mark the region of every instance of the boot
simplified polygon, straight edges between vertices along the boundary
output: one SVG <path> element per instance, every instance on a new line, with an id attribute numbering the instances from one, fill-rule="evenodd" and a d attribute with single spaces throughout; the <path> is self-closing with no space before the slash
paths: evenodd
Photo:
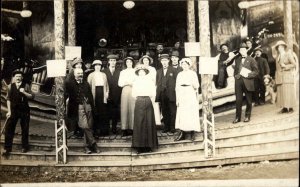
<path id="1" fill-rule="evenodd" d="M 193 141 L 195 140 L 195 132 L 193 131 L 192 130 L 190 136 L 191 136 L 190 140 Z"/>
<path id="2" fill-rule="evenodd" d="M 122 137 L 128 136 L 127 130 L 122 130 Z"/>
<path id="3" fill-rule="evenodd" d="M 180 131 L 179 135 L 178 135 L 174 141 L 178 141 L 186 139 L 185 138 L 185 132 L 184 131 Z"/>
<path id="4" fill-rule="evenodd" d="M 91 151 L 95 153 L 100 153 L 100 151 L 96 143 L 95 142 L 92 146 Z"/>

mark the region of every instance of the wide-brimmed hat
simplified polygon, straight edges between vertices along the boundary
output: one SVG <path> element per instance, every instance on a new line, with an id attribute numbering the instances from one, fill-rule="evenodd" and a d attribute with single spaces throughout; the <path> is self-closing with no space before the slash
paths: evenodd
<path id="1" fill-rule="evenodd" d="M 179 57 L 179 52 L 177 50 L 173 50 L 171 53 L 171 58 L 172 56 Z"/>
<path id="2" fill-rule="evenodd" d="M 287 48 L 287 44 L 282 40 L 278 41 L 275 45 L 275 49 L 277 50 L 279 48 L 277 47 L 281 45 L 284 46 L 286 48 Z"/>
<path id="3" fill-rule="evenodd" d="M 221 50 L 223 46 L 227 46 L 228 48 L 228 44 L 224 43 L 220 45 L 220 50 Z"/>
<path id="4" fill-rule="evenodd" d="M 254 52 L 258 51 L 263 52 L 262 48 L 258 47 L 254 49 Z"/>
<path id="5" fill-rule="evenodd" d="M 164 58 L 169 60 L 170 58 L 171 57 L 167 54 L 161 54 L 159 58 L 159 60 L 165 59 Z"/>
<path id="6" fill-rule="evenodd" d="M 83 61 L 80 57 L 76 57 L 76 59 L 75 57 L 71 63 L 71 66 L 74 68 L 76 64 L 81 63 L 83 63 Z"/>
<path id="7" fill-rule="evenodd" d="M 24 75 L 24 73 L 22 71 L 18 70 L 14 70 L 12 73 L 13 78 L 16 74 L 19 74 Z"/>
<path id="8" fill-rule="evenodd" d="M 179 62 L 180 64 L 185 63 L 187 63 L 190 67 L 192 63 L 192 62 L 190 58 L 182 58 Z"/>
<path id="9" fill-rule="evenodd" d="M 102 65 L 103 64 L 101 60 L 94 60 L 92 64 L 92 66 L 98 65 Z"/>
<path id="10" fill-rule="evenodd" d="M 149 64 L 153 64 L 153 57 L 152 59 L 149 55 L 145 55 L 143 56 L 139 59 L 139 63 L 142 64 L 143 64 L 143 60 L 144 58 L 148 58 L 149 60 Z"/>
<path id="11" fill-rule="evenodd" d="M 148 68 L 147 68 L 142 64 L 138 64 L 135 69 L 135 70 L 136 75 L 138 75 L 139 71 L 143 70 L 143 72 L 144 70 L 147 75 L 149 72 Z"/>
<path id="12" fill-rule="evenodd" d="M 114 54 L 111 54 L 107 56 L 107 59 L 118 59 L 118 56 Z"/>

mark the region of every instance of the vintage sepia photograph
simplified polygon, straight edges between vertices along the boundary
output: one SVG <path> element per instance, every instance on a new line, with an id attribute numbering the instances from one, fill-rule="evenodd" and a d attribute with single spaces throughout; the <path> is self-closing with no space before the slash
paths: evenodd
<path id="1" fill-rule="evenodd" d="M 135 186 L 140 187 L 189 186 L 220 187 L 295 187 L 299 185 L 299 0 L 2 0 L 1 5 L 1 50 L 0 187 L 54 187 L 58 186 L 99 187 Z"/>

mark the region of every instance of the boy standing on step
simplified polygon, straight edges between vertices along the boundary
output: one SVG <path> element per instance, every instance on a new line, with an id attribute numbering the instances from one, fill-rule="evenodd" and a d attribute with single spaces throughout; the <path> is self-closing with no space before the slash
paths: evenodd
<path id="1" fill-rule="evenodd" d="M 7 97 L 7 105 L 8 111 L 6 115 L 7 117 L 7 125 L 5 128 L 5 145 L 4 147 L 5 151 L 3 154 L 7 156 L 12 150 L 12 146 L 16 125 L 20 118 L 20 122 L 22 133 L 22 153 L 27 152 L 29 147 L 28 142 L 29 126 L 30 116 L 30 109 L 28 103 L 28 98 L 33 98 L 33 94 L 32 94 L 28 84 L 23 83 L 23 72 L 17 70 L 12 73 L 13 78 L 12 83 L 8 86 Z"/>

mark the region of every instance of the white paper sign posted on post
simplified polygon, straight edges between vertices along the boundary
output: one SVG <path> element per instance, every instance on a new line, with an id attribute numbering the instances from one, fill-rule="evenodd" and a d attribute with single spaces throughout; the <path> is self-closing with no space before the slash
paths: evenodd
<path id="1" fill-rule="evenodd" d="M 199 62 L 199 74 L 210 74 L 217 75 L 218 73 L 218 58 L 214 57 L 200 57 Z"/>
<path id="2" fill-rule="evenodd" d="M 196 56 L 200 56 L 200 43 L 198 42 L 186 42 L 185 45 L 185 56 L 191 57 Z"/>
<path id="3" fill-rule="evenodd" d="M 46 61 L 47 69 L 47 77 L 55 77 L 66 76 L 66 69 L 67 65 L 66 60 L 48 60 Z"/>
<path id="4" fill-rule="evenodd" d="M 68 60 L 72 60 L 77 57 L 80 58 L 81 58 L 81 46 L 65 46 L 65 59 Z"/>

